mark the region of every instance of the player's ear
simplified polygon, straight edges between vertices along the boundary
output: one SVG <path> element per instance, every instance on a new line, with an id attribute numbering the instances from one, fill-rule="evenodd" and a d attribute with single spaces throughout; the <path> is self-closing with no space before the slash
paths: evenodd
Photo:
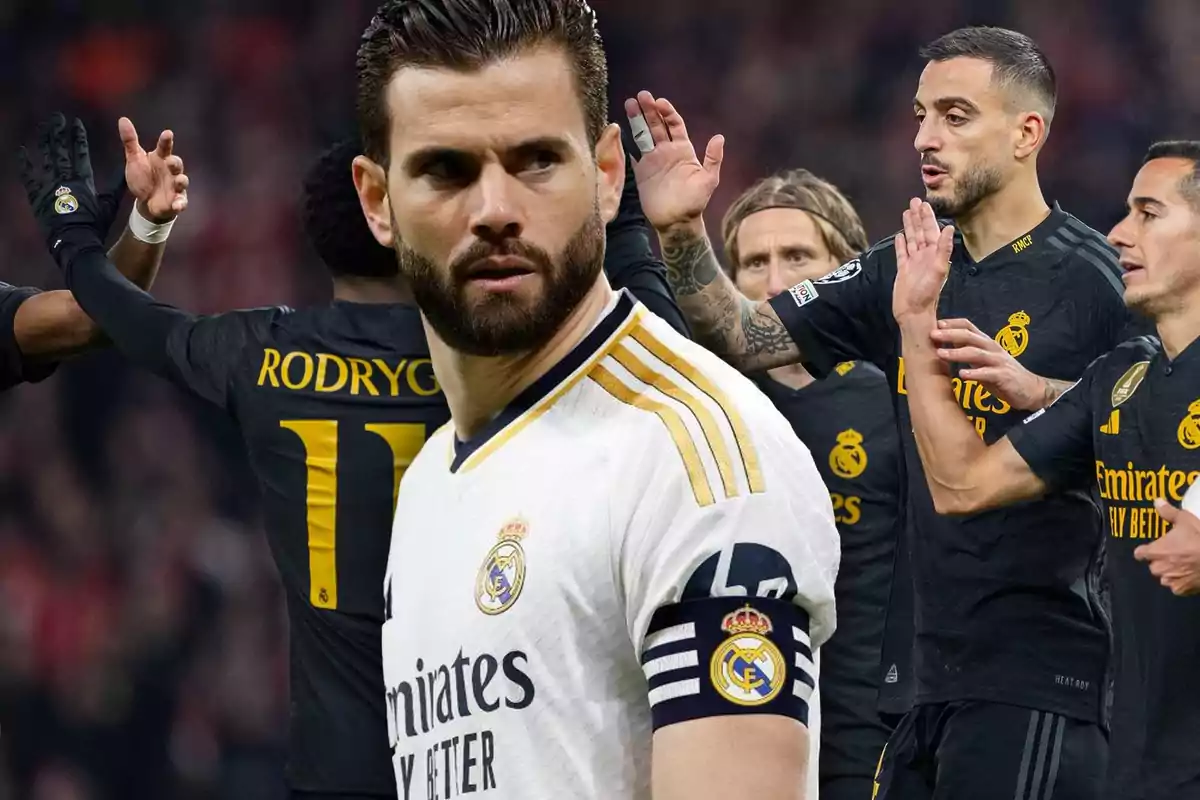
<path id="1" fill-rule="evenodd" d="M 389 248 L 393 247 L 395 236 L 392 226 L 392 217 L 387 187 L 387 174 L 384 168 L 365 156 L 359 155 L 352 162 L 353 179 L 364 215 L 375 238 L 382 245 Z"/>
<path id="2" fill-rule="evenodd" d="M 1017 159 L 1022 160 L 1037 153 L 1045 143 L 1048 127 L 1044 118 L 1041 114 L 1034 112 L 1025 112 L 1019 119 L 1019 127 L 1017 131 L 1015 153 Z"/>
<path id="3" fill-rule="evenodd" d="M 597 193 L 598 205 L 601 217 L 606 224 L 612 221 L 617 215 L 625 180 L 626 156 L 619 126 L 613 122 L 605 128 L 596 145 L 595 153 L 597 168 Z"/>

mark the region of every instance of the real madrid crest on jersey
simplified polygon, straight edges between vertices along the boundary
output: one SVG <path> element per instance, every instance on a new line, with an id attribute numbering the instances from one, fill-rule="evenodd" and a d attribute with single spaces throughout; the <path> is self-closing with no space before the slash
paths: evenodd
<path id="1" fill-rule="evenodd" d="M 1030 316 L 1023 311 L 1018 311 L 1009 317 L 1009 324 L 1000 330 L 995 337 L 995 341 L 1007 352 L 1014 357 L 1020 356 L 1027 348 L 1029 341 L 1028 325 L 1032 322 Z"/>
<path id="2" fill-rule="evenodd" d="M 834 474 L 841 478 L 850 479 L 858 477 L 865 471 L 867 464 L 867 453 L 862 446 L 863 436 L 853 429 L 847 429 L 837 435 L 837 443 L 830 452 L 829 459 L 829 465 Z"/>
<path id="3" fill-rule="evenodd" d="M 475 588 L 475 599 L 477 607 L 485 614 L 496 615 L 510 609 L 520 596 L 526 577 L 526 561 L 521 542 L 528 533 L 528 526 L 523 519 L 515 518 L 505 524 L 498 534 L 499 542 L 489 550 L 478 572 Z"/>
<path id="4" fill-rule="evenodd" d="M 1189 405 L 1187 414 L 1181 421 L 1177 430 L 1178 441 L 1185 448 L 1189 450 L 1200 448 L 1200 400 L 1196 400 Z"/>
<path id="5" fill-rule="evenodd" d="M 60 186 L 55 192 L 56 199 L 54 205 L 55 212 L 60 215 L 65 215 L 75 212 L 78 208 L 78 200 L 71 194 L 71 190 L 65 186 Z"/>
<path id="6" fill-rule="evenodd" d="M 710 663 L 710 678 L 715 689 L 724 698 L 739 705 L 750 706 L 765 704 L 774 698 L 785 684 L 787 664 L 779 648 L 765 636 L 773 630 L 771 618 L 747 605 L 726 615 L 723 619 L 721 627 L 730 637 L 715 650 Z"/>
<path id="7" fill-rule="evenodd" d="M 1136 391 L 1145 377 L 1150 363 L 1149 361 L 1141 361 L 1130 367 L 1115 384 L 1111 393 L 1111 404 L 1114 409 L 1127 401 Z"/>

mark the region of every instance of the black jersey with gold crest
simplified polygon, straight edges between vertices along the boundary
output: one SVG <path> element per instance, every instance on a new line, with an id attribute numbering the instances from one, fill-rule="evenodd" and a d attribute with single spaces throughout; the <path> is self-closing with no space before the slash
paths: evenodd
<path id="1" fill-rule="evenodd" d="M 262 495 L 264 525 L 285 592 L 290 628 L 291 714 L 288 773 L 292 789 L 394 795 L 381 693 L 382 582 L 396 493 L 402 474 L 430 435 L 449 419 L 445 400 L 434 376 L 419 313 L 409 306 L 336 302 L 326 306 L 296 311 L 280 308 L 231 312 L 179 324 L 166 339 L 167 374 L 193 392 L 227 410 L 240 428 Z"/>
<path id="2" fill-rule="evenodd" d="M 826 379 L 795 389 L 765 376 L 756 381 L 809 449 L 829 492 L 841 543 L 841 560 L 835 588 L 838 630 L 821 651 L 821 707 L 822 713 L 821 780 L 873 775 L 890 728 L 881 721 L 879 712 L 902 713 L 907 708 L 892 708 L 884 699 L 911 682 L 911 604 L 890 604 L 896 551 L 903 528 L 899 442 L 886 378 L 876 366 L 862 362 L 843 362 Z M 885 626 L 902 628 L 908 635 L 886 637 L 899 643 L 898 652 L 885 652 Z M 899 581 L 912 580 L 908 573 L 896 576 Z"/>
<path id="3" fill-rule="evenodd" d="M 942 517 L 935 512 L 910 427 L 900 336 L 890 305 L 897 264 L 891 238 L 817 282 L 807 281 L 773 299 L 772 305 L 798 345 L 810 373 L 823 378 L 841 361 L 863 359 L 879 364 L 889 379 L 900 432 L 906 481 L 907 534 L 914 578 L 916 703 L 979 700 L 1007 703 L 1094 721 L 1102 719 L 1109 632 L 1096 587 L 1103 522 L 1097 500 L 1086 492 L 1064 490 L 1037 501 L 968 517 Z M 1092 360 L 1136 333 L 1142 325 L 1123 305 L 1120 272 L 1114 253 L 1102 236 L 1056 206 L 1043 223 L 977 263 L 956 238 L 950 272 L 939 301 L 939 318 L 968 318 L 1036 375 L 1063 380 L 1076 380 Z M 953 385 L 963 409 L 988 443 L 997 440 L 1025 416 L 972 380 L 961 380 L 954 369 Z"/>
<path id="4" fill-rule="evenodd" d="M 1135 800 L 1200 796 L 1200 760 L 1195 755 L 1200 736 L 1200 697 L 1194 680 L 1200 661 L 1200 598 L 1177 598 L 1151 575 L 1147 564 L 1136 561 L 1133 550 L 1162 536 L 1168 527 L 1152 505 L 1161 496 L 1178 506 L 1189 486 L 1200 476 L 1200 344 L 1194 343 L 1173 360 L 1166 357 L 1157 338 L 1141 337 L 1127 342 L 1092 365 L 1077 384 L 1046 411 L 1033 416 L 1009 433 L 1010 441 L 1037 475 L 1052 487 L 1097 486 L 1109 520 L 1107 569 L 1111 585 L 1116 647 L 1110 765 L 1111 797 Z"/>

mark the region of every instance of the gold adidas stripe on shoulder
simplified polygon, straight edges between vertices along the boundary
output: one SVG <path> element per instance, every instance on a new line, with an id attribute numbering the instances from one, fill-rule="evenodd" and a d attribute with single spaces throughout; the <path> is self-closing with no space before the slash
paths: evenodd
<path id="1" fill-rule="evenodd" d="M 725 439 L 713 415 L 696 394 L 686 391 L 663 372 L 655 370 L 640 359 L 623 345 L 619 345 L 610 354 L 613 359 L 641 382 L 656 389 L 686 407 L 697 420 L 716 463 L 726 498 L 738 496 L 738 485 Z"/>
<path id="2" fill-rule="evenodd" d="M 601 364 L 596 364 L 589 373 L 588 377 L 620 402 L 656 415 L 666 427 L 682 459 L 697 504 L 702 507 L 711 505 L 716 501 L 697 447 L 680 414 L 672 408 L 630 388 Z"/>
<path id="3" fill-rule="evenodd" d="M 765 482 L 755 446 L 745 423 L 729 396 L 714 383 L 711 379 L 682 356 L 674 352 L 650 332 L 643 323 L 638 323 L 630 333 L 630 337 L 648 352 L 687 381 L 691 388 L 705 395 L 719 408 L 726 419 L 734 438 L 751 493 L 761 493 L 765 491 Z M 695 412 L 695 407 L 701 407 L 699 398 L 694 398 L 687 406 Z M 713 453 L 720 468 L 721 462 L 720 453 L 714 448 Z M 724 449 L 724 440 L 717 436 L 715 441 L 720 441 Z M 715 437 L 709 436 L 709 429 L 704 430 L 710 441 Z M 730 466 L 727 454 L 725 464 Z M 701 427 L 704 428 L 704 421 L 700 420 Z"/>

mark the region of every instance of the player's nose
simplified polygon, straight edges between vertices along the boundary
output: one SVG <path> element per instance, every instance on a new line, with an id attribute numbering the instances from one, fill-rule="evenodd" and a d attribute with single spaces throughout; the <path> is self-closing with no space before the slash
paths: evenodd
<path id="1" fill-rule="evenodd" d="M 791 286 L 787 273 L 776 260 L 773 260 L 768 271 L 768 280 L 767 287 L 768 297 L 772 298 L 780 294 Z"/>
<path id="2" fill-rule="evenodd" d="M 927 152 L 935 152 L 941 149 L 941 140 L 934 125 L 927 116 L 921 123 L 915 136 L 914 141 L 914 147 L 917 152 L 923 154 Z"/>
<path id="3" fill-rule="evenodd" d="M 493 240 L 499 238 L 519 238 L 523 230 L 523 221 L 518 200 L 516 196 L 517 180 L 499 164 L 485 166 L 472 192 L 470 219 L 470 227 L 475 236 L 485 240 Z"/>
<path id="4" fill-rule="evenodd" d="M 1109 244 L 1118 249 L 1132 248 L 1134 244 L 1131 233 L 1130 217 L 1126 216 L 1113 227 L 1106 238 Z"/>

